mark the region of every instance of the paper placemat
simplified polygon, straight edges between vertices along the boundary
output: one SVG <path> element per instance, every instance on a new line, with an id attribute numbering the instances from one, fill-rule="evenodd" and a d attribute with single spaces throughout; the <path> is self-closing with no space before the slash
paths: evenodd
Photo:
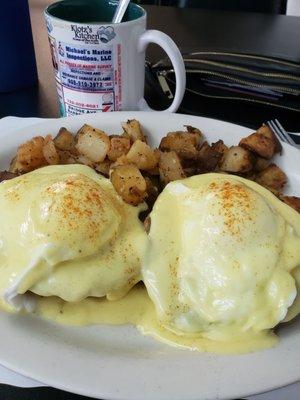
<path id="1" fill-rule="evenodd" d="M 299 400 L 300 396 L 300 382 L 294 384 L 277 390 L 254 396 L 249 397 L 248 400 Z M 0 365 L 0 383 L 14 386 L 23 387 L 36 387 L 45 386 L 44 384 L 31 379 L 27 378 L 8 369 Z M 8 132 L 16 130 L 26 126 L 36 125 L 45 119 L 35 118 L 4 117 L 6 118 L 0 119 L 0 136 L 2 132 Z"/>

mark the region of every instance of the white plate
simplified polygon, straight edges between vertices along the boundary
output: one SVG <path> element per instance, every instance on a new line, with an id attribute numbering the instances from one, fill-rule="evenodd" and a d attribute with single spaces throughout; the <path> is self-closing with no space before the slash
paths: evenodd
<path id="1" fill-rule="evenodd" d="M 175 349 L 143 336 L 134 328 L 129 326 L 116 327 L 108 326 L 98 326 L 79 328 L 59 326 L 31 316 L 9 315 L 0 313 L 0 363 L 7 367 L 24 375 L 58 388 L 96 398 L 120 400 L 152 400 L 157 399 L 176 400 L 227 399 L 247 396 L 287 385 L 300 379 L 300 319 L 280 329 L 280 344 L 272 349 L 245 355 L 233 356 L 221 356 Z M 186 124 L 198 127 L 203 131 L 210 142 L 222 138 L 226 144 L 236 144 L 242 136 L 249 134 L 249 129 L 216 120 L 176 114 L 133 112 L 95 114 L 50 121 L 9 134 L 1 132 L 0 169 L 6 168 L 18 145 L 35 135 L 55 134 L 62 125 L 75 132 L 83 123 L 88 123 L 111 133 L 120 133 L 120 122 L 130 118 L 136 118 L 141 122 L 153 145 L 157 145 L 166 132 L 180 129 Z M 276 161 L 285 171 L 289 178 L 288 192 L 300 196 L 300 174 L 299 151 L 285 144 L 283 155 Z"/>

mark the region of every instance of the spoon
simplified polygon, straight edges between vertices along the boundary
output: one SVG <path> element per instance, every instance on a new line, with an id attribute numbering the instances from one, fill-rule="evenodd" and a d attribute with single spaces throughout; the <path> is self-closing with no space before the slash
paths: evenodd
<path id="1" fill-rule="evenodd" d="M 127 8 L 130 1 L 131 0 L 119 0 L 118 6 L 117 7 L 113 18 L 112 23 L 120 23 L 122 20 Z"/>

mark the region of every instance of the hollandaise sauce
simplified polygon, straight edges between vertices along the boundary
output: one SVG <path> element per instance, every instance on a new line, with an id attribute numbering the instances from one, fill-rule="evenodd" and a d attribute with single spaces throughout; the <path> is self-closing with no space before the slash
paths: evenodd
<path id="1" fill-rule="evenodd" d="M 201 352 L 210 352 L 222 354 L 237 354 L 250 352 L 274 346 L 278 341 L 277 336 L 270 331 L 266 331 L 255 334 L 248 333 L 243 336 L 236 337 L 234 332 L 232 332 L 232 341 L 215 341 L 205 338 L 200 335 L 178 335 L 163 327 L 157 322 L 155 310 L 144 286 L 140 284 L 134 287 L 126 296 L 119 300 L 111 301 L 105 299 L 89 298 L 76 303 L 66 302 L 56 297 L 42 298 L 38 298 L 38 305 L 35 314 L 47 320 L 53 321 L 60 324 L 75 326 L 80 326 L 96 324 L 102 324 L 119 325 L 128 324 L 135 325 L 139 331 L 169 345 L 184 349 L 197 350 Z"/>
<path id="2" fill-rule="evenodd" d="M 300 313 L 300 216 L 265 189 L 255 183 L 235 176 L 216 174 L 204 174 L 169 184 L 156 202 L 151 215 L 151 226 L 148 237 L 138 217 L 142 207 L 133 207 L 123 202 L 116 193 L 110 181 L 86 166 L 72 165 L 47 167 L 0 184 L 0 285 L 0 309 L 13 313 L 23 308 L 46 320 L 72 326 L 133 324 L 141 333 L 178 348 L 223 354 L 246 353 L 274 346 L 279 341 L 272 329 L 284 320 L 288 321 Z M 137 283 L 142 279 L 145 284 Z"/>

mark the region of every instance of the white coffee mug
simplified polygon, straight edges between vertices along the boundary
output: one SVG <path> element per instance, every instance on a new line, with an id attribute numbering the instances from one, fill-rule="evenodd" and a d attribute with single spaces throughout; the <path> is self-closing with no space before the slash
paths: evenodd
<path id="1" fill-rule="evenodd" d="M 176 77 L 176 90 L 173 102 L 165 111 L 174 112 L 178 109 L 183 98 L 186 82 L 185 70 L 183 61 L 180 51 L 171 38 L 162 32 L 155 30 L 146 30 L 146 10 L 135 4 L 130 4 L 124 17 L 123 22 L 115 24 L 111 23 L 118 1 L 112 0 L 64 0 L 50 5 L 45 11 L 45 15 L 59 99 L 61 116 L 66 116 L 87 113 L 126 110 L 151 110 L 144 99 L 145 61 L 145 50 L 149 43 L 155 43 L 162 47 L 172 62 Z"/>

